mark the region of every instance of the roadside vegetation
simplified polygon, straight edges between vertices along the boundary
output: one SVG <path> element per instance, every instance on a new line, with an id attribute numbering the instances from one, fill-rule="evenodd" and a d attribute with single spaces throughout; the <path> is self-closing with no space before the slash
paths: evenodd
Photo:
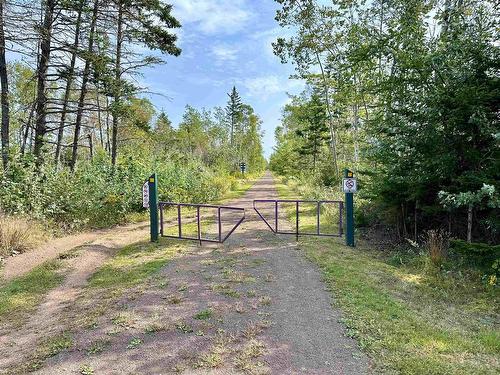
<path id="1" fill-rule="evenodd" d="M 373 359 L 376 370 L 386 373 L 419 374 L 496 374 L 500 369 L 500 331 L 498 325 L 500 318 L 500 295 L 497 287 L 483 280 L 483 270 L 466 261 L 448 260 L 435 264 L 427 242 L 414 252 L 382 249 L 365 240 L 359 240 L 356 248 L 347 248 L 341 239 L 300 237 L 299 246 L 311 261 L 319 265 L 334 297 L 335 303 L 342 311 L 347 334 L 357 339 L 361 348 Z M 315 213 L 300 212 L 301 228 L 306 231 L 315 229 Z M 277 183 L 279 194 L 281 199 L 293 199 L 301 195 L 284 183 Z M 292 207 L 287 211 L 290 221 L 294 221 L 295 211 Z"/>
<path id="2" fill-rule="evenodd" d="M 155 171 L 159 177 L 160 200 L 197 203 L 217 201 L 247 186 L 249 178 L 260 174 L 266 166 L 261 141 L 262 135 L 260 118 L 242 98 L 235 87 L 219 92 L 222 99 L 219 107 L 197 109 L 187 104 L 182 118 L 174 125 L 166 112 L 157 108 L 149 98 L 149 88 L 137 84 L 144 69 L 153 67 L 179 55 L 176 30 L 182 26 L 172 13 L 172 6 L 158 1 L 137 3 L 103 2 L 99 0 L 31 2 L 12 0 L 0 6 L 0 36 L 1 126 L 2 166 L 0 173 L 0 256 L 4 257 L 32 248 L 36 242 L 27 236 L 38 237 L 37 227 L 39 223 L 47 234 L 63 234 L 81 229 L 103 228 L 129 221 L 137 221 L 144 217 L 141 199 L 141 184 Z M 246 174 L 242 176 L 238 167 L 241 162 L 246 162 Z M 23 233 L 19 230 L 27 225 L 35 229 Z"/>

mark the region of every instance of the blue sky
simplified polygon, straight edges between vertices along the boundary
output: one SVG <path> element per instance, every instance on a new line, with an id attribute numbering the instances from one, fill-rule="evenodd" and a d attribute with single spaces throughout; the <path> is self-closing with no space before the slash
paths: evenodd
<path id="1" fill-rule="evenodd" d="M 284 33 L 274 19 L 277 5 L 273 0 L 167 0 L 175 6 L 173 12 L 183 25 L 179 33 L 179 46 L 184 50 L 180 57 L 167 57 L 167 64 L 146 70 L 140 80 L 151 91 L 162 95 L 149 95 L 158 110 L 164 110 L 176 126 L 179 122 L 186 105 L 209 109 L 215 106 L 226 106 L 227 94 L 235 84 L 244 102 L 253 106 L 263 122 L 265 157 L 271 154 L 274 143 L 274 129 L 280 123 L 281 109 L 288 99 L 287 92 L 293 94 L 299 93 L 303 87 L 302 81 L 288 79 L 294 68 L 290 65 L 282 65 L 278 57 L 273 56 L 271 42 Z"/>

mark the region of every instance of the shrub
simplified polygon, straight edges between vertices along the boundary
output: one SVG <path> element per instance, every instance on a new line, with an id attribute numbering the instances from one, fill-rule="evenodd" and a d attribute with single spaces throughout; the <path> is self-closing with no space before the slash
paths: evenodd
<path id="1" fill-rule="evenodd" d="M 193 203 L 201 203 L 217 200 L 230 189 L 238 186 L 237 179 L 226 173 L 212 171 L 199 160 L 179 161 L 165 160 L 153 155 L 128 156 L 121 158 L 114 169 L 106 153 L 98 153 L 92 161 L 81 161 L 73 174 L 66 168 L 58 170 L 51 165 L 43 165 L 38 171 L 33 160 L 28 156 L 12 160 L 7 174 L 0 173 L 0 207 L 3 211 L 12 215 L 28 215 L 36 219 L 51 222 L 64 229 L 99 228 L 125 222 L 131 212 L 142 212 L 141 184 L 155 170 L 159 177 L 159 200 Z"/>
<path id="2" fill-rule="evenodd" d="M 490 245 L 483 243 L 471 243 L 461 240 L 450 240 L 450 248 L 457 254 L 463 258 L 466 263 L 482 268 L 487 268 L 494 267 L 494 265 L 500 258 L 500 245 Z"/>

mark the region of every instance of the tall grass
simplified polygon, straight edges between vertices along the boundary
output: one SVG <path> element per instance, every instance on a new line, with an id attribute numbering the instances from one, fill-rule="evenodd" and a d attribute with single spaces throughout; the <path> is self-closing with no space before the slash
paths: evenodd
<path id="1" fill-rule="evenodd" d="M 0 215 L 0 257 L 5 257 L 10 255 L 27 251 L 37 246 L 43 240 L 45 236 L 40 225 L 24 218 L 18 218 Z"/>
<path id="2" fill-rule="evenodd" d="M 430 258 L 433 264 L 437 265 L 441 265 L 447 256 L 447 252 L 449 247 L 449 237 L 447 233 L 441 230 L 428 230 L 425 235 L 425 245 L 429 253 Z"/>

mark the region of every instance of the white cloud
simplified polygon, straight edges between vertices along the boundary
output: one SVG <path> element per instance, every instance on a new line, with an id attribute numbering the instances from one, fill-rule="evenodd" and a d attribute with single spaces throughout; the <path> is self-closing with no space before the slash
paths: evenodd
<path id="1" fill-rule="evenodd" d="M 226 44 L 218 44 L 211 47 L 211 54 L 215 57 L 216 63 L 221 64 L 229 61 L 233 61 L 237 60 L 239 48 Z"/>
<path id="2" fill-rule="evenodd" d="M 247 6 L 245 0 L 169 0 L 173 5 L 173 13 L 181 22 L 184 26 L 194 24 L 201 31 L 206 34 L 218 34 L 216 33 L 231 34 L 240 31 L 247 23 L 251 17 L 251 13 Z"/>
<path id="3" fill-rule="evenodd" d="M 287 39 L 293 35 L 291 29 L 279 27 L 274 27 L 272 28 L 255 32 L 251 36 L 251 38 L 262 43 L 267 58 L 270 60 L 280 61 L 278 57 L 274 55 L 272 43 L 276 42 L 279 37 Z"/>
<path id="4" fill-rule="evenodd" d="M 267 75 L 258 77 L 245 79 L 242 83 L 247 90 L 249 96 L 262 99 L 264 100 L 277 93 L 284 93 L 290 90 L 301 89 L 304 87 L 304 83 L 298 80 L 292 80 L 287 78 L 286 76 L 282 77 L 275 75 Z"/>

